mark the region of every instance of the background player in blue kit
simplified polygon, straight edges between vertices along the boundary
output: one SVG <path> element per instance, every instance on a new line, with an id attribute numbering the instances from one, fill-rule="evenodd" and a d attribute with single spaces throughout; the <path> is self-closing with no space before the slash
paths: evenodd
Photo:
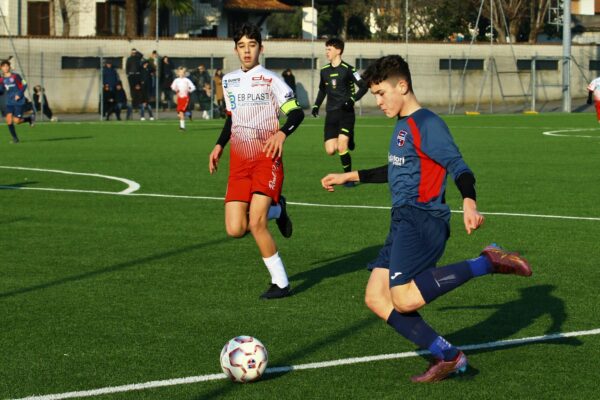
<path id="1" fill-rule="evenodd" d="M 420 308 L 475 277 L 493 273 L 514 274 L 529 277 L 532 273 L 529 263 L 517 254 L 508 252 L 494 245 L 486 247 L 479 257 L 437 268 L 436 263 L 442 256 L 449 233 L 450 209 L 445 203 L 446 176 L 451 174 L 463 198 L 463 220 L 468 235 L 485 221 L 476 206 L 475 177 L 464 161 L 446 125 L 441 118 L 428 109 L 421 108 L 414 94 L 408 64 L 399 56 L 387 56 L 379 59 L 366 70 L 363 77 L 385 115 L 398 120 L 391 138 L 388 154 L 388 164 L 379 168 L 328 175 L 321 180 L 325 189 L 333 192 L 334 186 L 351 182 L 379 183 L 388 182 L 392 196 L 391 224 L 387 239 L 376 260 L 368 264 L 371 273 L 366 289 L 365 302 L 370 309 L 403 336 L 417 345 L 430 351 L 435 359 L 424 374 L 411 377 L 414 382 L 430 382 L 442 380 L 452 373 L 466 371 L 467 359 L 463 352 L 448 342 L 428 325 L 417 312 Z"/>
<path id="2" fill-rule="evenodd" d="M 326 56 L 330 63 L 321 68 L 319 91 L 312 110 L 312 115 L 317 118 L 320 106 L 327 95 L 326 115 L 324 131 L 325 149 L 328 155 L 339 154 L 343 169 L 346 173 L 352 170 L 352 161 L 350 153 L 355 148 L 354 133 L 355 118 L 354 105 L 368 90 L 354 67 L 344 62 L 341 57 L 344 50 L 344 42 L 338 38 L 331 38 L 326 43 Z M 349 187 L 354 186 L 354 182 L 349 182 L 345 185 Z M 359 86 L 359 91 L 355 93 L 355 85 Z"/>
<path id="3" fill-rule="evenodd" d="M 35 113 L 28 117 L 23 117 L 24 107 L 26 102 L 25 95 L 25 91 L 27 87 L 26 81 L 22 79 L 20 75 L 11 71 L 10 61 L 4 59 L 0 64 L 1 75 L 0 76 L 0 92 L 4 93 L 6 97 L 6 121 L 13 143 L 19 143 L 19 139 L 16 133 L 15 124 L 20 124 L 27 121 L 31 126 L 34 123 Z"/>

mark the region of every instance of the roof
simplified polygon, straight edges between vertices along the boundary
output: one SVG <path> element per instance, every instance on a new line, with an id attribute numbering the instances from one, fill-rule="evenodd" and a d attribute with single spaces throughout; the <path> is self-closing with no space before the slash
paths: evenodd
<path id="1" fill-rule="evenodd" d="M 224 5 L 224 9 L 228 10 L 239 11 L 249 11 L 258 12 L 262 11 L 281 12 L 294 12 L 294 7 L 277 0 L 226 0 Z"/>

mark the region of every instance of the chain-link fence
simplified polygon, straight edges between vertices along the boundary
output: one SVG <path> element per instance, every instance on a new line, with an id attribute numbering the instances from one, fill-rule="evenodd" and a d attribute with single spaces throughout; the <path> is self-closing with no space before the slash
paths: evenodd
<path id="1" fill-rule="evenodd" d="M 124 119 L 132 107 L 132 118 L 141 118 L 140 101 L 147 103 L 155 118 L 175 118 L 173 94 L 169 89 L 176 67 L 185 66 L 191 78 L 200 89 L 193 98 L 193 111 L 200 112 L 203 117 L 214 118 L 222 116 L 220 80 L 214 76 L 218 69 L 225 73 L 240 67 L 230 39 L 202 39 L 128 40 L 123 39 L 0 37 L 0 58 L 12 57 L 12 68 L 24 76 L 29 85 L 28 97 L 36 102 L 36 108 L 43 112 L 45 101 L 54 114 L 71 115 L 79 114 L 83 118 L 110 118 L 118 108 Z M 459 113 L 466 111 L 497 112 L 534 110 L 545 111 L 545 104 L 560 101 L 564 90 L 561 74 L 561 46 L 498 45 L 466 44 L 375 42 L 347 42 L 343 60 L 361 70 L 383 55 L 400 54 L 407 58 L 411 69 L 414 89 L 421 103 L 442 112 Z M 297 97 L 306 109 L 313 103 L 318 89 L 320 68 L 328 62 L 324 56 L 325 42 L 266 40 L 260 63 L 280 74 L 289 67 L 295 77 Z M 571 93 L 574 98 L 585 98 L 587 84 L 600 68 L 596 46 L 574 46 L 571 62 Z M 373 97 L 368 93 L 359 104 L 362 113 L 376 108 Z M 121 82 L 127 100 L 119 99 L 108 101 L 115 93 L 117 82 Z M 39 85 L 47 96 L 34 96 L 33 88 Z M 40 118 L 50 118 L 46 113 L 41 113 Z M 201 65 L 206 72 L 198 70 Z"/>

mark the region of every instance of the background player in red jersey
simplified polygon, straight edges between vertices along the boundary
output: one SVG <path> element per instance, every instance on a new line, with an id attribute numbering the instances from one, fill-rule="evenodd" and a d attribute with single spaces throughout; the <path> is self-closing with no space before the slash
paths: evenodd
<path id="1" fill-rule="evenodd" d="M 186 67 L 179 67 L 176 71 L 177 77 L 171 85 L 171 89 L 177 94 L 177 112 L 180 124 L 180 130 L 185 130 L 185 114 L 188 108 L 190 101 L 190 94 L 197 89 L 190 79 L 186 77 Z"/>
<path id="2" fill-rule="evenodd" d="M 278 75 L 260 66 L 258 60 L 263 47 L 259 28 L 251 24 L 244 24 L 234 34 L 235 50 L 241 63 L 241 68 L 224 76 L 222 83 L 224 91 L 228 116 L 220 137 L 209 157 L 209 170 L 211 174 L 215 172 L 224 147 L 230 138 L 230 171 L 225 203 L 225 224 L 228 235 L 238 238 L 245 236 L 248 230 L 252 233 L 271 278 L 271 284 L 260 297 L 264 299 L 282 298 L 290 294 L 289 281 L 275 242 L 268 228 L 268 219 L 275 219 L 283 236 L 288 238 L 292 233 L 292 225 L 286 212 L 285 199 L 280 195 L 284 177 L 282 156 L 284 142 L 303 120 L 304 114 L 292 91 Z M 288 117 L 283 127 L 279 126 L 280 109 Z"/>

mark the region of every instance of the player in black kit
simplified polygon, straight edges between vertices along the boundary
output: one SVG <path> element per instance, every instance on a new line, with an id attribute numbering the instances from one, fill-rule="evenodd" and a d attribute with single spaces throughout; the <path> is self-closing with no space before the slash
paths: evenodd
<path id="1" fill-rule="evenodd" d="M 330 63 L 321 68 L 319 91 L 314 105 L 312 109 L 312 116 L 317 117 L 319 112 L 319 108 L 327 95 L 326 115 L 324 133 L 325 149 L 328 155 L 333 155 L 338 152 L 345 173 L 352 170 L 352 163 L 350 151 L 355 149 L 354 134 L 355 115 L 354 108 L 354 103 L 360 99 L 368 90 L 355 68 L 340 59 L 344 49 L 344 42 L 338 38 L 331 38 L 326 43 L 326 56 Z M 347 182 L 346 187 L 353 187 L 355 182 Z M 357 93 L 355 89 L 355 83 L 359 88 Z"/>

